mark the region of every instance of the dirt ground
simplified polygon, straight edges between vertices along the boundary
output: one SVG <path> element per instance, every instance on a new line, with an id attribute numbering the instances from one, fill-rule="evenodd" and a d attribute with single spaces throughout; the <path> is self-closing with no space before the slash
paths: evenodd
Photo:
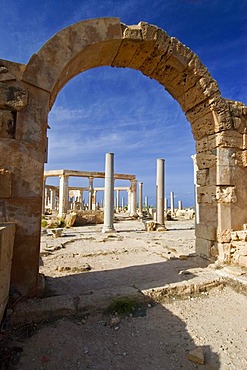
<path id="1" fill-rule="evenodd" d="M 73 315 L 44 320 L 40 323 L 27 324 L 15 330 L 8 339 L 6 333 L 1 334 L 0 346 L 8 345 L 8 350 L 1 352 L 10 357 L 9 361 L 2 360 L 1 370 L 6 369 L 30 370 L 35 369 L 51 370 L 70 369 L 96 369 L 103 370 L 114 369 L 143 370 L 198 369 L 247 370 L 247 296 L 229 286 L 220 285 L 208 291 L 203 291 L 199 294 L 156 298 L 164 286 L 174 286 L 178 284 L 188 284 L 194 279 L 198 279 L 206 273 L 212 276 L 219 270 L 207 261 L 195 256 L 194 241 L 194 221 L 167 221 L 167 232 L 145 232 L 142 222 L 119 217 L 115 225 L 116 233 L 108 234 L 101 234 L 102 225 L 78 227 L 65 230 L 62 237 L 54 239 L 51 235 L 43 234 L 41 245 L 41 261 L 40 272 L 46 276 L 46 297 L 70 295 L 76 303 L 80 299 L 92 300 L 99 295 L 115 292 L 118 304 L 121 300 L 121 292 L 130 289 L 144 295 L 151 295 L 153 299 L 136 302 L 134 298 L 121 302 L 121 308 L 129 302 L 132 310 L 120 314 L 117 308 L 106 312 L 98 305 L 97 310 L 79 310 Z M 188 354 L 195 348 L 200 348 L 206 362 L 202 365 L 188 359 Z M 242 271 L 242 279 L 247 277 Z"/>

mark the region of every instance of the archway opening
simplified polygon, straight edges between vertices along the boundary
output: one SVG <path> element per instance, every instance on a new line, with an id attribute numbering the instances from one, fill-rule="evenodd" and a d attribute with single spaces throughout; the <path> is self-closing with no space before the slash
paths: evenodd
<path id="1" fill-rule="evenodd" d="M 143 182 L 144 191 L 143 198 L 148 197 L 149 206 L 156 207 L 155 191 L 156 159 L 162 157 L 166 158 L 166 194 L 168 199 L 172 190 L 175 194 L 175 208 L 179 208 L 176 201 L 181 199 L 185 207 L 194 207 L 193 165 L 191 157 L 195 150 L 194 140 L 190 130 L 189 124 L 177 102 L 154 80 L 148 79 L 139 72 L 131 69 L 114 69 L 110 67 L 102 67 L 89 70 L 74 78 L 61 90 L 49 115 L 49 125 L 48 136 L 49 140 L 48 163 L 45 170 L 64 169 L 95 171 L 104 171 L 104 158 L 106 152 L 115 152 L 115 172 L 122 173 L 133 173 L 139 181 Z M 88 237 L 89 229 L 85 228 L 85 234 L 82 238 L 81 265 L 87 265 L 85 255 L 90 254 L 84 239 Z M 87 187 L 87 180 L 70 176 L 69 185 Z M 123 241 L 117 239 L 119 244 L 110 249 L 110 254 L 114 252 L 119 261 L 120 256 L 118 250 L 122 251 L 124 247 L 120 245 Z M 94 241 L 89 241 L 96 256 L 106 252 L 102 250 L 102 244 L 99 244 L 99 250 L 95 251 Z M 96 260 L 95 264 L 99 270 L 103 268 L 109 271 L 109 266 L 103 260 L 101 267 Z M 104 186 L 102 180 L 95 179 L 94 184 L 95 188 Z M 123 186 L 122 182 L 116 181 L 115 186 Z M 139 264 L 135 259 L 131 265 Z M 66 276 L 74 274 L 68 270 Z M 60 271 L 61 279 L 65 271 Z M 173 246 L 169 245 L 168 254 Z M 125 204 L 128 200 L 125 192 Z M 63 282 L 72 280 L 72 276 Z M 100 235 L 99 226 L 96 232 Z M 94 235 L 89 235 L 93 238 L 99 238 Z M 134 231 L 132 226 L 128 232 Z M 193 239 L 189 247 L 193 247 Z M 139 244 L 135 249 L 142 248 Z M 88 264 L 93 268 L 92 261 Z M 79 232 L 83 236 L 83 229 Z M 108 244 L 104 241 L 104 248 Z M 87 193 L 85 197 L 87 202 Z"/>

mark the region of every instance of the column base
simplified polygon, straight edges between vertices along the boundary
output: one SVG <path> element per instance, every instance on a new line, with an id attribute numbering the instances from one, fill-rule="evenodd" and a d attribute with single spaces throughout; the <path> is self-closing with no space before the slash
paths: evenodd
<path id="1" fill-rule="evenodd" d="M 102 232 L 103 233 L 108 233 L 115 232 L 115 231 L 114 227 L 104 226 L 103 225 Z"/>
<path id="2" fill-rule="evenodd" d="M 160 224 L 156 224 L 156 231 L 167 231 L 167 227 L 166 229 L 165 225 Z"/>

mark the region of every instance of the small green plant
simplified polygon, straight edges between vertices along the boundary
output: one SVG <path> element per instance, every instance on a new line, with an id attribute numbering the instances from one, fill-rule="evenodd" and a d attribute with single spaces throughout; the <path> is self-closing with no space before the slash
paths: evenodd
<path id="1" fill-rule="evenodd" d="M 48 224 L 46 220 L 44 219 L 42 219 L 41 224 L 42 229 L 43 228 L 47 227 Z"/>
<path id="2" fill-rule="evenodd" d="M 114 299 L 108 307 L 105 313 L 109 315 L 130 316 L 136 317 L 141 316 L 145 316 L 146 314 L 146 304 L 142 303 L 139 302 L 138 299 L 131 297 L 122 297 L 120 298 Z"/>

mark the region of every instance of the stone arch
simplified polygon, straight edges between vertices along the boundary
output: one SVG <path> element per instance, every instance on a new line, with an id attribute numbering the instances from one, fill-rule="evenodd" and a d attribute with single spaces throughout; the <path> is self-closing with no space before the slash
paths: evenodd
<path id="1" fill-rule="evenodd" d="M 68 81 L 85 70 L 101 66 L 124 67 L 132 68 L 140 71 L 145 75 L 156 80 L 177 100 L 191 125 L 193 135 L 196 141 L 197 187 L 197 196 L 199 204 L 200 221 L 196 228 L 196 242 L 197 252 L 209 258 L 219 256 L 223 260 L 229 259 L 230 253 L 231 228 L 240 228 L 247 220 L 245 205 L 247 194 L 247 187 L 245 183 L 247 162 L 246 141 L 246 108 L 242 103 L 234 102 L 222 98 L 217 83 L 196 55 L 190 49 L 158 27 L 141 22 L 137 25 L 128 26 L 121 23 L 118 18 L 100 18 L 80 22 L 63 29 L 52 37 L 38 52 L 32 56 L 27 65 L 0 60 L 0 117 L 4 131 L 0 137 L 2 145 L 0 160 L 0 166 L 4 171 L 2 175 L 6 182 L 6 193 L 0 195 L 3 211 L 0 215 L 0 222 L 14 222 L 16 226 L 16 233 L 12 273 L 12 285 L 24 295 L 35 295 L 37 291 L 40 232 L 40 218 L 42 203 L 43 175 L 46 147 L 47 116 L 59 92 Z M 6 127 L 11 126 L 11 133 L 3 127 L 6 121 Z"/>

